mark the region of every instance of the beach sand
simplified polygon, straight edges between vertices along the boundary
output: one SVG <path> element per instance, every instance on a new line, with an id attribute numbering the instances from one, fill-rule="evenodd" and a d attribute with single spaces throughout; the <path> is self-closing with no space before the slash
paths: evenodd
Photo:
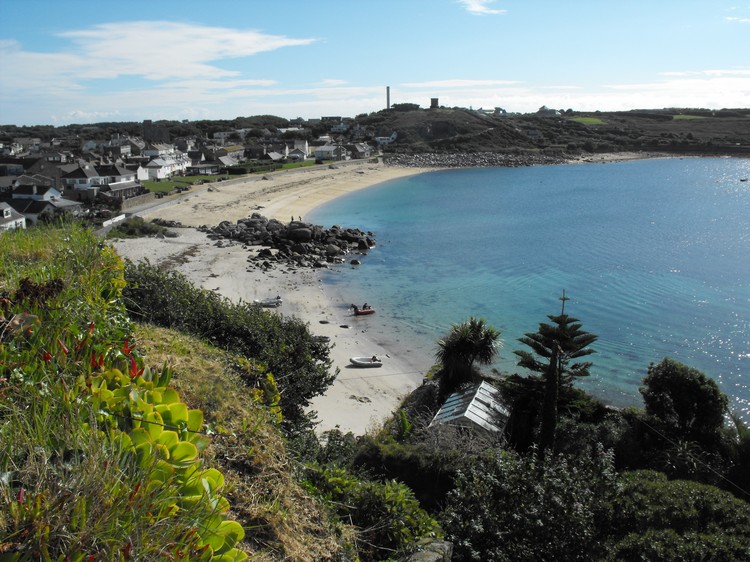
<path id="1" fill-rule="evenodd" d="M 348 162 L 331 167 L 318 167 L 270 174 L 195 187 L 186 194 L 132 212 L 148 220 L 156 218 L 178 222 L 188 228 L 174 228 L 177 238 L 144 238 L 116 241 L 112 243 L 118 254 L 133 261 L 148 259 L 153 265 L 164 265 L 185 275 L 196 285 L 216 292 L 235 302 L 282 296 L 284 305 L 270 312 L 296 317 L 308 324 L 312 334 L 330 337 L 333 367 L 340 370 L 336 380 L 324 395 L 313 399 L 311 409 L 318 412 L 318 432 L 339 427 L 342 431 L 362 435 L 378 427 L 393 412 L 403 397 L 419 385 L 432 364 L 432 350 L 410 348 L 408 335 L 392 334 L 377 328 L 380 311 L 370 317 L 354 317 L 336 291 L 322 286 L 320 270 L 281 267 L 268 271 L 248 267 L 247 260 L 260 248 L 235 244 L 221 247 L 193 227 L 203 225 L 214 226 L 223 221 L 235 222 L 256 212 L 283 222 L 302 217 L 317 207 L 344 194 L 393 179 L 427 171 L 423 168 L 390 167 L 378 163 Z M 381 357 L 384 365 L 378 368 L 359 368 L 350 366 L 349 357 L 374 355 Z M 341 277 L 345 280 L 348 266 L 341 265 Z"/>

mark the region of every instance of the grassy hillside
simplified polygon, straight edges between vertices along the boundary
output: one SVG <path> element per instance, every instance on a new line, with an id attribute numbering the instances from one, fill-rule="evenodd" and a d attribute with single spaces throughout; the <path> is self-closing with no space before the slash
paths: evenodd
<path id="1" fill-rule="evenodd" d="M 332 560 L 352 535 L 344 526 L 332 524 L 328 509 L 295 483 L 273 408 L 266 406 L 263 392 L 249 392 L 241 377 L 249 362 L 174 331 L 130 323 L 120 294 L 125 284 L 121 260 L 89 232 L 74 226 L 0 234 L 0 465 L 0 556 L 5 560 L 129 560 L 243 560 L 249 555 L 258 560 Z"/>

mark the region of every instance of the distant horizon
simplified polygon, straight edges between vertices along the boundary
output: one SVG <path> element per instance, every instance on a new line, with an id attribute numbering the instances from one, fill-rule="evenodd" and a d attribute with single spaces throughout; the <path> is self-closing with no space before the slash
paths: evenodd
<path id="1" fill-rule="evenodd" d="M 415 103 L 426 109 L 433 97 L 443 106 L 482 109 L 502 108 L 511 113 L 532 113 L 543 106 L 580 112 L 601 112 L 687 108 L 714 110 L 750 107 L 750 63 L 747 59 L 747 37 L 750 30 L 750 6 L 723 0 L 632 0 L 626 4 L 578 0 L 564 2 L 520 2 L 513 0 L 382 0 L 375 4 L 334 0 L 282 4 L 226 0 L 219 11 L 193 0 L 132 1 L 124 5 L 90 0 L 2 0 L 5 27 L 0 31 L 0 124 L 21 126 L 86 124 L 112 122 L 231 120 L 239 116 L 272 115 L 288 119 L 312 119 L 331 114 L 353 116 L 386 109 L 386 87 L 390 87 L 390 104 Z"/>

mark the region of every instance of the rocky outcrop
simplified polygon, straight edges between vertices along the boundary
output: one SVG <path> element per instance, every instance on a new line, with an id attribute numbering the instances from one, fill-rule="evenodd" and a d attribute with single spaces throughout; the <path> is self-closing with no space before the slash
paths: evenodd
<path id="1" fill-rule="evenodd" d="M 325 267 L 333 263 L 343 263 L 345 255 L 352 253 L 365 253 L 375 245 L 374 234 L 354 228 L 345 228 L 335 225 L 329 228 L 300 221 L 294 221 L 283 223 L 275 219 L 268 219 L 258 213 L 254 213 L 249 217 L 241 219 L 234 224 L 226 220 L 213 227 L 202 225 L 197 229 L 206 232 L 209 238 L 217 241 L 217 244 L 238 243 L 248 246 L 263 246 L 258 253 L 247 260 L 253 264 L 264 269 L 282 264 L 298 267 Z"/>

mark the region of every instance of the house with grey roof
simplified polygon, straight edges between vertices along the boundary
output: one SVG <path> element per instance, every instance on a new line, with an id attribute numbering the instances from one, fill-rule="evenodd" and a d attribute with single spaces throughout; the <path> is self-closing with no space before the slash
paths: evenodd
<path id="1" fill-rule="evenodd" d="M 430 429 L 439 425 L 449 425 L 469 428 L 491 433 L 499 433 L 503 431 L 510 415 L 508 408 L 503 404 L 499 390 L 486 382 L 482 381 L 479 385 L 474 385 L 467 389 L 455 392 L 448 397 L 429 425 Z"/>
<path id="2" fill-rule="evenodd" d="M 82 207 L 81 203 L 63 198 L 58 190 L 51 186 L 27 185 L 16 186 L 11 193 L 11 198 L 5 202 L 18 213 L 24 216 L 27 223 L 35 224 L 44 213 L 51 216 L 62 212 L 66 212 L 76 215 L 80 212 Z"/>
<path id="3" fill-rule="evenodd" d="M 5 202 L 0 202 L 0 231 L 5 231 L 9 230 L 22 229 L 26 229 L 26 221 L 25 216 L 18 212 L 9 204 Z"/>
<path id="4" fill-rule="evenodd" d="M 348 159 L 348 151 L 342 145 L 328 144 L 327 145 L 319 146 L 314 149 L 314 155 L 316 159 L 327 160 L 332 160 L 339 161 Z"/>

